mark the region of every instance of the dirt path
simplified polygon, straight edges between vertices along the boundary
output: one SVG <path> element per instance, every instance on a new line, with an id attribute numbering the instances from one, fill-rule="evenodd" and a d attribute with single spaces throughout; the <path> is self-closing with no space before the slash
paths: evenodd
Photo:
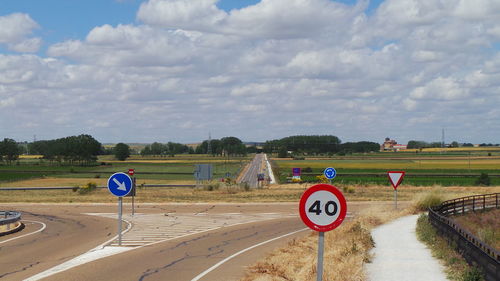
<path id="1" fill-rule="evenodd" d="M 420 280 L 431 281 L 446 281 L 447 279 L 442 265 L 440 265 L 439 261 L 432 257 L 430 250 L 416 238 L 415 228 L 418 215 L 414 215 L 401 218 L 390 223 L 378 227 L 372 231 L 372 235 L 375 242 L 375 247 L 373 251 L 374 258 L 372 262 L 366 266 L 368 280 L 373 281 L 416 281 Z"/>

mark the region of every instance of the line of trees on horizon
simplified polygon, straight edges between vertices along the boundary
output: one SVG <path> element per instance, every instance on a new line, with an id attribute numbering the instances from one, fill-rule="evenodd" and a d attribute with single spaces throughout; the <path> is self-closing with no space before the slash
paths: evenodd
<path id="1" fill-rule="evenodd" d="M 277 153 L 280 158 L 291 156 L 288 154 L 297 155 L 315 155 L 324 154 L 331 155 L 336 154 L 343 155 L 353 153 L 363 153 L 379 151 L 380 149 L 380 144 L 373 142 L 365 141 L 341 143 L 341 140 L 337 136 L 329 135 L 297 135 L 275 140 L 266 141 L 262 150 L 267 153 Z"/>
<path id="2" fill-rule="evenodd" d="M 256 144 L 246 146 L 239 138 L 231 136 L 218 139 L 205 140 L 195 148 L 180 143 L 170 142 L 164 144 L 157 142 L 147 145 L 140 151 L 133 151 L 126 143 L 120 143 L 112 148 L 104 148 L 101 143 L 91 136 L 86 134 L 72 136 L 50 140 L 42 140 L 31 142 L 19 143 L 9 138 L 4 138 L 0 143 L 0 161 L 10 163 L 17 160 L 21 154 L 37 154 L 42 155 L 44 159 L 61 163 L 87 165 L 97 162 L 97 155 L 114 154 L 117 159 L 124 160 L 132 154 L 149 155 L 166 155 L 173 156 L 177 154 L 209 154 L 215 156 L 244 156 L 250 153 L 264 152 L 278 154 L 279 158 L 299 155 L 344 155 L 354 153 L 364 153 L 380 151 L 380 144 L 373 142 L 366 141 L 342 143 L 338 136 L 328 135 L 299 135 L 286 137 L 279 139 L 265 141 L 261 150 Z M 442 146 L 442 142 L 429 142 L 413 140 L 408 142 L 407 149 L 417 149 Z M 459 143 L 454 141 L 447 147 L 473 147 L 472 143 Z M 499 144 L 483 143 L 478 146 L 500 146 Z"/>
<path id="3" fill-rule="evenodd" d="M 433 148 L 439 148 L 445 145 L 441 142 L 428 142 L 424 141 L 410 140 L 407 145 L 407 149 L 412 149 Z M 471 143 L 459 143 L 456 141 L 454 141 L 449 144 L 444 146 L 454 148 L 461 147 L 471 147 L 475 146 Z M 500 144 L 494 144 L 490 143 L 486 144 L 487 143 L 483 143 L 478 145 L 481 147 L 487 147 L 500 146 Z"/>
<path id="4" fill-rule="evenodd" d="M 89 135 L 82 134 L 78 136 L 72 136 L 51 140 L 42 140 L 28 143 L 28 151 L 32 154 L 37 154 L 42 155 L 44 159 L 51 161 L 56 161 L 60 163 L 79 164 L 89 164 L 93 163 L 97 160 L 97 156 L 104 153 L 101 143 Z"/>

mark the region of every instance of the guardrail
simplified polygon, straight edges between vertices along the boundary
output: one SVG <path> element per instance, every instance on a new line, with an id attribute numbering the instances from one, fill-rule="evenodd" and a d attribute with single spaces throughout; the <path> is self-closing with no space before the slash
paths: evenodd
<path id="1" fill-rule="evenodd" d="M 81 187 L 1 187 L 0 191 L 22 191 L 47 190 L 76 190 L 80 188 Z M 138 187 L 151 188 L 174 188 L 178 187 L 193 188 L 197 185 L 168 184 L 138 184 Z M 104 189 L 109 187 L 106 186 L 97 186 L 97 188 L 99 188 Z"/>
<path id="2" fill-rule="evenodd" d="M 13 233 L 19 231 L 24 228 L 24 224 L 21 223 L 21 214 L 20 212 L 12 211 L 0 211 L 0 236 L 1 236 Z"/>
<path id="3" fill-rule="evenodd" d="M 489 245 L 455 222 L 450 216 L 458 215 L 500 207 L 499 203 L 500 193 L 471 196 L 445 201 L 440 205 L 429 208 L 429 222 L 436 228 L 439 233 L 447 239 L 450 244 L 456 245 L 457 249 L 469 264 L 479 267 L 482 271 L 486 281 L 493 281 L 500 280 L 500 252 Z"/>

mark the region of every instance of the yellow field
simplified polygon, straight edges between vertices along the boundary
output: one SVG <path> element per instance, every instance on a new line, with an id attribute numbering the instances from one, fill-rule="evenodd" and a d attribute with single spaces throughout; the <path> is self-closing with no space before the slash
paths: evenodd
<path id="1" fill-rule="evenodd" d="M 300 161 L 288 160 L 282 161 L 283 159 L 274 158 L 274 159 L 280 168 L 285 169 L 296 167 L 309 167 L 319 169 L 323 169 L 329 166 L 335 167 L 337 169 L 357 169 L 361 170 L 366 169 L 437 169 L 445 170 L 460 169 L 464 170 L 469 169 L 480 169 L 493 170 L 500 169 L 500 158 L 494 157 L 496 158 L 488 159 L 483 158 L 477 159 L 473 158 L 469 159 L 461 159 L 453 160 L 441 159 L 431 160 L 427 159 L 423 160 L 413 159 L 389 159 L 367 160 L 362 159 L 356 160 L 298 160 Z"/>
<path id="2" fill-rule="evenodd" d="M 500 147 L 493 147 L 489 146 L 491 147 L 468 147 L 448 148 L 424 148 L 423 147 L 422 152 L 442 152 L 440 151 L 449 152 L 464 152 L 469 151 L 473 152 L 492 151 L 496 151 L 500 152 Z M 415 152 L 420 149 L 402 149 L 404 150 L 400 150 L 400 152 Z M 389 152 L 391 151 L 387 151 L 385 152 Z"/>
<path id="3" fill-rule="evenodd" d="M 44 156 L 42 155 L 21 155 L 20 154 L 19 159 L 40 159 Z"/>

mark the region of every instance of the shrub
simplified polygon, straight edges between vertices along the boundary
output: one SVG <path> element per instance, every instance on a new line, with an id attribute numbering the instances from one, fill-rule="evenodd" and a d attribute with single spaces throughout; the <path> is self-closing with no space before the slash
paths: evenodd
<path id="1" fill-rule="evenodd" d="M 430 207 L 439 205 L 444 201 L 444 196 L 439 192 L 435 191 L 431 191 L 424 194 L 418 197 L 414 205 L 417 211 L 425 211 Z"/>
<path id="2" fill-rule="evenodd" d="M 306 173 L 312 173 L 313 171 L 311 167 L 305 167 L 307 168 L 303 168 L 302 171 Z"/>
<path id="3" fill-rule="evenodd" d="M 477 180 L 476 180 L 475 184 L 477 185 L 486 186 L 490 186 L 491 182 L 489 175 L 486 173 L 481 173 L 481 174 Z"/>
<path id="4" fill-rule="evenodd" d="M 209 184 L 204 186 L 204 189 L 208 191 L 211 191 L 218 190 L 220 186 L 220 183 L 216 182 L 217 183 L 209 183 Z"/>
<path id="5" fill-rule="evenodd" d="M 473 267 L 465 272 L 463 275 L 462 280 L 465 281 L 482 281 L 483 279 L 481 271 L 476 267 Z"/>
<path id="6" fill-rule="evenodd" d="M 88 194 L 95 190 L 97 187 L 96 183 L 90 182 L 89 181 L 86 185 L 79 187 L 78 192 L 78 193 L 83 195 L 84 194 Z"/>
<path id="7" fill-rule="evenodd" d="M 349 194 L 355 193 L 355 189 L 353 187 L 345 186 L 343 187 L 342 188 L 343 192 L 346 193 L 351 193 Z"/>
<path id="8" fill-rule="evenodd" d="M 316 176 L 318 182 L 323 183 L 327 183 L 330 181 L 323 175 L 318 175 L 320 176 Z"/>

